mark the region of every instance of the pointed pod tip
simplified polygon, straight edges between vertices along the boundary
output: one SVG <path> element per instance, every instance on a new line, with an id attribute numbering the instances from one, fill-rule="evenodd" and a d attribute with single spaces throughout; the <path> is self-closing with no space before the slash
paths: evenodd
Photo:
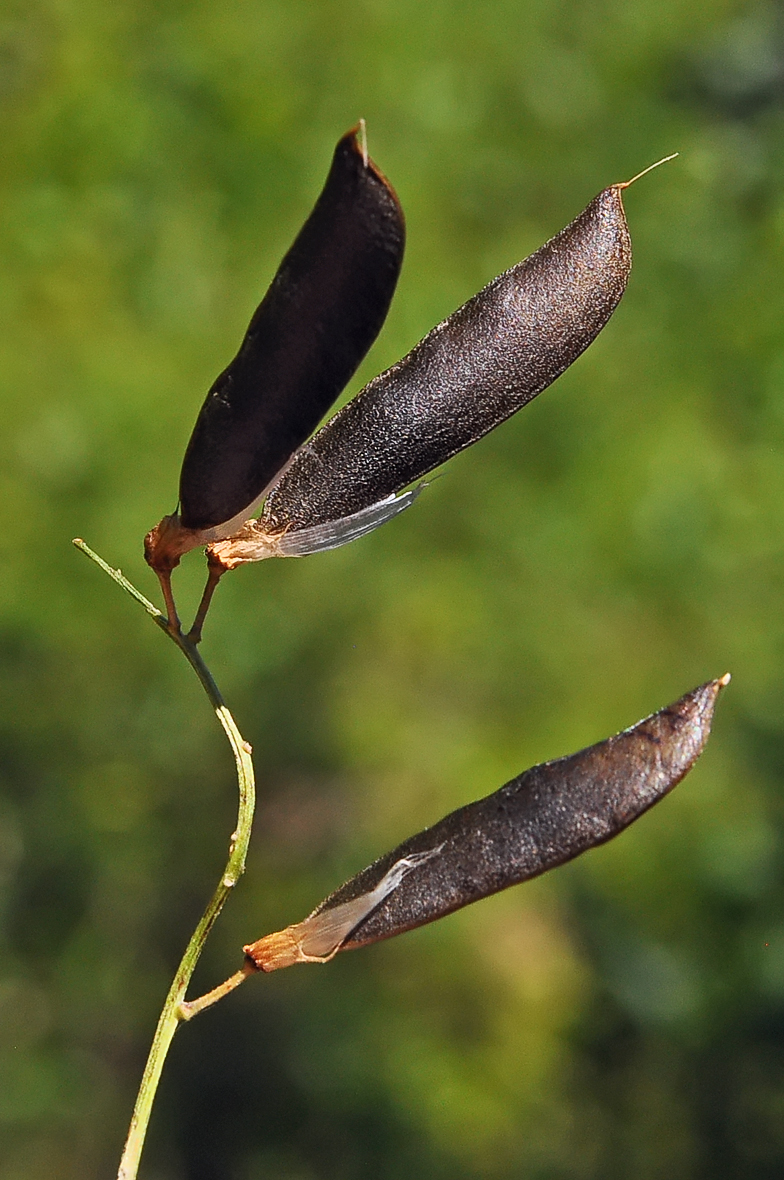
<path id="1" fill-rule="evenodd" d="M 359 123 L 359 142 L 362 154 L 364 166 L 367 168 L 369 159 L 368 154 L 367 137 L 366 122 L 364 118 L 360 118 Z"/>
<path id="2" fill-rule="evenodd" d="M 716 701 L 722 689 L 726 687 L 731 681 L 731 674 L 726 672 L 723 676 L 706 682 L 689 693 L 681 700 L 685 702 L 692 702 L 696 707 L 709 727 Z"/>
<path id="3" fill-rule="evenodd" d="M 356 124 L 342 137 L 339 143 L 345 143 L 350 140 L 350 144 L 362 158 L 364 167 L 367 168 L 369 164 L 369 156 L 368 152 L 366 120 L 361 117 Z"/>
<path id="4" fill-rule="evenodd" d="M 707 742 L 711 729 L 716 702 L 721 691 L 730 683 L 731 675 L 727 673 L 721 677 L 708 681 L 684 696 L 676 706 L 681 718 L 681 724 L 685 723 L 691 734 L 690 738 L 684 730 L 684 743 L 682 747 L 686 769 L 696 760 Z"/>
<path id="5" fill-rule="evenodd" d="M 720 693 L 731 682 L 731 675 L 729 672 L 720 677 L 707 682 L 686 696 L 695 702 L 699 702 L 699 707 L 705 721 L 710 725 L 715 704 Z"/>

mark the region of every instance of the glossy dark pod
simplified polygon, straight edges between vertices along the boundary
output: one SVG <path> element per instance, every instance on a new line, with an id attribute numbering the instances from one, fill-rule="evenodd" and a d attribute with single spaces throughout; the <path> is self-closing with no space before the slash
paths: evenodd
<path id="1" fill-rule="evenodd" d="M 726 676 L 700 686 L 673 704 L 616 736 L 567 757 L 533 767 L 488 797 L 455 811 L 430 828 L 410 838 L 350 880 L 318 906 L 306 920 L 243 948 L 258 969 L 270 971 L 302 961 L 325 961 L 338 951 L 360 947 L 433 921 L 482 898 L 543 873 L 614 837 L 667 794 L 693 766 L 708 739 L 717 695 L 730 679 Z"/>
<path id="2" fill-rule="evenodd" d="M 203 530 L 231 521 L 258 501 L 295 451 L 313 431 L 360 364 L 383 324 L 396 286 L 404 251 L 404 218 L 393 190 L 364 153 L 354 130 L 339 140 L 324 188 L 312 212 L 280 266 L 268 292 L 253 317 L 237 356 L 214 383 L 202 408 L 186 452 L 180 482 L 181 521 L 185 528 Z"/>
<path id="3" fill-rule="evenodd" d="M 496 427 L 552 383 L 592 342 L 609 319 L 625 289 L 631 265 L 631 247 L 621 196 L 624 185 L 614 185 L 601 192 L 569 226 L 521 263 L 508 270 L 427 335 L 405 358 L 369 383 L 360 394 L 337 413 L 299 454 L 269 495 L 260 524 L 267 533 L 313 527 L 352 514 L 399 491 Z"/>
<path id="4" fill-rule="evenodd" d="M 392 187 L 368 157 L 358 134 L 362 125 L 339 140 L 325 186 L 312 212 L 280 266 L 268 292 L 255 313 L 236 357 L 213 384 L 201 409 L 185 455 L 180 480 L 180 513 L 164 518 L 145 538 L 145 557 L 161 578 L 172 624 L 176 619 L 168 578 L 170 572 L 188 550 L 233 534 L 256 510 L 267 491 L 336 399 L 373 343 L 386 317 L 402 264 L 405 238 L 404 217 Z"/>

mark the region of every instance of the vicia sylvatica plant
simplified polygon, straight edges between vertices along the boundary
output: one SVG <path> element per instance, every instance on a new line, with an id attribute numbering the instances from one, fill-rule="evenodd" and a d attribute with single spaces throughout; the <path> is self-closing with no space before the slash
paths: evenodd
<path id="1" fill-rule="evenodd" d="M 707 741 L 716 699 L 728 676 L 704 684 L 628 730 L 576 754 L 529 769 L 493 794 L 452 813 L 382 856 L 326 898 L 304 920 L 244 945 L 242 967 L 208 994 L 188 1001 L 187 988 L 209 930 L 244 868 L 254 809 L 254 772 L 250 748 L 239 732 L 197 648 L 216 585 L 225 573 L 247 562 L 320 553 L 362 537 L 408 508 L 423 489 L 422 477 L 496 427 L 546 388 L 587 348 L 608 321 L 625 290 L 632 254 L 621 196 L 631 181 L 606 187 L 568 226 L 528 258 L 501 275 L 433 330 L 402 360 L 374 379 L 315 434 L 317 426 L 353 375 L 383 325 L 400 272 L 405 238 L 403 213 L 392 187 L 367 155 L 363 124 L 339 140 L 323 191 L 253 317 L 238 354 L 209 390 L 182 462 L 178 512 L 165 517 L 145 538 L 145 557 L 162 584 L 165 615 L 80 540 L 74 542 L 141 603 L 186 656 L 200 679 L 236 756 L 240 803 L 225 871 L 185 952 L 165 1001 L 142 1080 L 118 1174 L 127 1180 L 135 1176 L 167 1048 L 178 1026 L 225 996 L 249 976 L 307 962 L 328 962 L 336 953 L 395 936 L 555 867 L 618 834 L 675 786 L 693 765 Z M 186 552 L 205 547 L 209 574 L 196 619 L 186 635 L 181 628 L 172 587 L 172 573 Z"/>

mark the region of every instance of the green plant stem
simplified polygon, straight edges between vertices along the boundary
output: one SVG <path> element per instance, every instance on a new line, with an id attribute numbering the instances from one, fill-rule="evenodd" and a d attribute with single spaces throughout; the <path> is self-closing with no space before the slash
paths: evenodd
<path id="1" fill-rule="evenodd" d="M 236 829 L 231 836 L 228 861 L 220 880 L 186 948 L 166 998 L 155 1033 L 138 1093 L 118 1174 L 118 1180 L 135 1180 L 152 1108 L 166 1055 L 179 1024 L 193 1015 L 201 1008 L 184 1006 L 186 991 L 208 935 L 226 900 L 244 871 L 255 806 L 255 782 L 251 747 L 242 737 L 209 670 L 194 645 L 177 629 L 172 628 L 163 614 L 130 583 L 119 570 L 112 568 L 80 539 L 74 539 L 74 545 L 95 563 L 140 604 L 183 653 L 196 673 L 213 707 L 234 754 L 239 790 L 239 805 Z M 215 1001 L 232 989 L 222 986 L 214 990 Z M 238 972 L 233 987 L 243 980 L 248 972 Z"/>

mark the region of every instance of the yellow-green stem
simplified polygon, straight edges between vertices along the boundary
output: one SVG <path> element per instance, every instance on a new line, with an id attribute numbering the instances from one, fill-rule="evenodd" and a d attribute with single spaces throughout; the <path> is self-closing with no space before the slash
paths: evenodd
<path id="1" fill-rule="evenodd" d="M 177 629 L 172 628 L 163 614 L 122 575 L 121 571 L 112 568 L 79 538 L 73 543 L 138 602 L 184 654 L 196 673 L 213 707 L 234 754 L 239 790 L 239 803 L 237 825 L 230 842 L 229 857 L 220 881 L 186 948 L 166 998 L 158 1023 L 141 1082 L 118 1174 L 118 1180 L 135 1180 L 156 1091 L 169 1047 L 179 1024 L 194 1014 L 182 1008 L 187 988 L 209 932 L 230 893 L 244 871 L 255 806 L 255 784 L 251 747 L 242 737 L 207 667 L 195 646 Z"/>

